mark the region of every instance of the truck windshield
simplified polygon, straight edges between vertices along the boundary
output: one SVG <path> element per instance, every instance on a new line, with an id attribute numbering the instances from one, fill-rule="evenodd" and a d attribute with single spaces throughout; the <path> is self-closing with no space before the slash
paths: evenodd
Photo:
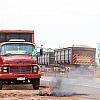
<path id="1" fill-rule="evenodd" d="M 28 54 L 32 55 L 32 53 L 35 49 L 35 46 L 31 44 L 27 44 L 17 43 L 18 44 L 14 43 L 10 44 L 12 43 L 8 44 L 5 44 L 1 46 L 1 55 L 5 55 L 16 54 L 26 54 L 24 55 Z"/>

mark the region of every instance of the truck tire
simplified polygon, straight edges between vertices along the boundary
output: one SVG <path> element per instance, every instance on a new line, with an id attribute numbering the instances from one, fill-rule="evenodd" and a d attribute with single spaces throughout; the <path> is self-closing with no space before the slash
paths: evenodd
<path id="1" fill-rule="evenodd" d="M 2 81 L 0 79 L 0 90 L 2 90 Z"/>
<path id="2" fill-rule="evenodd" d="M 36 78 L 37 79 L 32 79 L 32 83 L 33 89 L 38 90 L 40 85 L 40 79 Z"/>

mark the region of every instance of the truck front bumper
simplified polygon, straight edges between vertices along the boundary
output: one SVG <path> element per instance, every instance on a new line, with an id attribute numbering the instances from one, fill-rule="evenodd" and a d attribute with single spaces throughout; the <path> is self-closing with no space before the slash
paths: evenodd
<path id="1" fill-rule="evenodd" d="M 41 75 L 39 74 L 22 74 L 10 73 L 3 73 L 5 74 L 0 74 L 0 79 L 15 79 L 21 77 L 25 77 L 27 79 L 37 78 L 41 78 Z"/>

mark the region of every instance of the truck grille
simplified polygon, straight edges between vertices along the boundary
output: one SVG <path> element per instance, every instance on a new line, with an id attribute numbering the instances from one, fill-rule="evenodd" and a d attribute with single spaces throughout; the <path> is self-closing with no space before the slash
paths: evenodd
<path id="1" fill-rule="evenodd" d="M 31 72 L 31 67 L 21 67 L 15 66 L 17 67 L 13 66 L 15 67 L 10 67 L 9 72 L 12 73 L 31 73 L 32 71 Z"/>

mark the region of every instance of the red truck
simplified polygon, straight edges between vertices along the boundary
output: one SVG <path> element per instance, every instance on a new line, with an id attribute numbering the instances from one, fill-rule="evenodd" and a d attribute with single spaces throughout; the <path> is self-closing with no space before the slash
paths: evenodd
<path id="1" fill-rule="evenodd" d="M 37 63 L 37 54 L 34 39 L 34 31 L 30 30 L 0 30 L 0 89 L 2 89 L 2 86 L 5 84 L 32 84 L 34 90 L 35 89 L 39 89 L 41 75 L 40 72 L 40 68 L 38 64 Z M 41 49 L 40 51 L 42 51 Z"/>

